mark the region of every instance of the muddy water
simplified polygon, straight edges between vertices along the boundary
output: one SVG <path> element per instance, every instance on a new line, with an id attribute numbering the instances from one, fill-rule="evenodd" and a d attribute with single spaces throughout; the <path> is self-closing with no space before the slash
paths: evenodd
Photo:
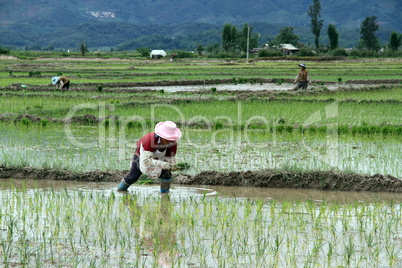
<path id="1" fill-rule="evenodd" d="M 176 185 L 172 185 L 170 194 L 173 198 L 177 197 L 183 199 L 194 197 L 211 197 L 244 199 L 243 198 L 266 200 L 266 201 L 273 200 L 298 200 L 302 201 L 311 200 L 315 202 L 331 202 L 342 203 L 369 202 L 379 201 L 390 202 L 391 200 L 398 201 L 402 200 L 402 194 L 398 193 L 389 193 L 381 192 L 377 193 L 352 191 L 348 192 L 328 191 L 323 191 L 307 189 L 292 189 L 251 187 L 195 185 L 188 186 Z M 49 180 L 20 180 L 0 179 L 0 183 L 1 189 L 9 189 L 13 187 L 21 189 L 24 187 L 28 189 L 50 189 L 59 190 L 64 189 L 73 190 L 93 190 L 107 193 L 116 192 L 117 183 L 105 182 L 82 182 Z M 129 193 L 140 195 L 151 196 L 160 195 L 160 185 L 134 185 L 129 188 Z"/>
<path id="2" fill-rule="evenodd" d="M 169 92 L 192 91 L 209 90 L 213 87 L 220 91 L 226 90 L 231 91 L 244 91 L 246 90 L 253 91 L 269 90 L 284 91 L 294 89 L 294 85 L 289 83 L 275 84 L 277 83 L 265 83 L 263 84 L 236 84 L 238 85 L 230 84 L 208 85 L 198 85 L 176 86 L 159 86 L 145 87 L 141 87 L 141 89 L 148 89 L 152 90 L 159 91 L 163 89 L 165 92 Z M 344 83 L 340 85 L 335 83 L 325 83 L 327 84 L 317 86 L 315 85 L 309 85 L 309 89 L 313 88 L 311 87 L 320 88 L 325 87 L 330 90 L 337 90 L 340 86 L 345 87 L 351 86 L 357 88 L 365 86 L 361 84 L 348 84 Z"/>
<path id="3" fill-rule="evenodd" d="M 317 267 L 326 262 L 328 267 L 400 267 L 401 261 L 390 256 L 401 246 L 401 205 L 396 202 L 391 205 L 380 202 L 373 203 L 369 201 L 400 199 L 402 195 L 296 190 L 267 188 L 195 186 L 187 187 L 173 185 L 171 196 L 159 195 L 159 185 L 143 186 L 133 185 L 128 193 L 116 193 L 117 183 L 99 183 L 41 180 L 4 180 L 0 181 L 0 215 L 3 215 L 0 222 L 0 267 L 21 263 L 25 267 L 32 267 L 41 262 L 47 267 L 269 267 L 297 267 L 313 261 L 310 267 Z M 244 200 L 245 198 L 259 198 L 265 202 Z M 329 205 L 322 200 L 334 201 L 338 203 Z M 292 200 L 302 201 L 290 203 L 281 199 Z M 302 200 L 313 200 L 314 204 Z"/>

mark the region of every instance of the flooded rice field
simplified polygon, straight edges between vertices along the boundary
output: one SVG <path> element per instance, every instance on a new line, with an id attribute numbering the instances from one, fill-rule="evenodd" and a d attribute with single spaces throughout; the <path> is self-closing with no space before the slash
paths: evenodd
<path id="1" fill-rule="evenodd" d="M 192 175 L 211 170 L 225 172 L 248 170 L 252 171 L 264 169 L 286 169 L 321 170 L 326 171 L 334 169 L 372 175 L 376 174 L 391 175 L 400 179 L 401 175 L 400 164 L 402 160 L 401 143 L 391 138 L 378 137 L 368 138 L 358 138 L 348 137 L 332 140 L 325 137 L 270 137 L 264 142 L 250 138 L 248 142 L 240 141 L 231 142 L 217 138 L 211 147 L 209 138 L 200 136 L 180 141 L 179 153 L 177 157 L 177 162 L 187 162 L 191 167 L 185 172 Z M 82 147 L 72 144 L 63 131 L 42 132 L 37 134 L 31 133 L 16 132 L 10 128 L 1 130 L 3 138 L 0 142 L 0 161 L 7 164 L 7 158 L 18 166 L 23 166 L 67 169 L 81 172 L 95 170 L 125 170 L 129 169 L 135 146 L 135 141 L 141 136 L 128 138 L 124 143 L 118 141 L 118 138 L 106 138 L 101 142 L 97 136 L 80 135 L 75 137 L 76 143 L 80 143 Z"/>
<path id="2" fill-rule="evenodd" d="M 206 85 L 192 85 L 170 86 L 153 86 L 145 87 L 141 86 L 140 89 L 146 89 L 158 91 L 162 90 L 166 92 L 197 91 L 209 91 L 213 88 L 216 88 L 217 91 L 260 91 L 264 90 L 277 91 L 286 91 L 291 90 L 296 86 L 290 83 L 280 83 L 282 84 L 274 83 L 268 83 L 258 84 L 260 83 L 252 84 L 249 83 L 245 84 L 228 84 Z M 345 83 L 325 83 L 322 85 L 309 85 L 309 89 L 313 88 L 317 89 L 321 89 L 325 87 L 328 90 L 335 90 L 341 87 L 348 87 L 361 88 L 367 86 L 363 84 Z"/>
<path id="3" fill-rule="evenodd" d="M 295 62 L 258 62 L 254 65 L 241 66 L 219 62 L 208 62 L 208 66 L 183 63 L 159 64 L 154 61 L 111 61 L 104 65 L 95 60 L 65 60 L 62 74 L 72 78 L 72 92 L 55 91 L 47 75 L 61 71 L 52 60 L 36 65 L 30 58 L 17 63 L 3 62 L 1 106 L 0 153 L 0 267 L 377 267 L 402 267 L 402 238 L 401 121 L 397 115 L 400 108 L 400 63 L 387 64 L 383 59 L 354 62 L 312 62 L 313 85 L 309 85 L 309 93 L 285 93 L 294 87 L 291 83 L 297 70 Z M 187 169 L 174 173 L 170 194 L 160 194 L 160 180 L 140 180 L 125 193 L 117 192 L 117 184 L 128 171 L 137 142 L 155 122 L 179 119 L 173 112 L 181 112 L 183 136 L 179 143 L 177 159 Z M 39 76 L 32 78 L 29 72 L 39 66 Z M 133 116 L 139 120 L 126 125 L 124 119 Z M 78 116 L 75 121 L 69 116 L 71 111 Z"/>
<path id="4" fill-rule="evenodd" d="M 242 199 L 263 200 L 273 200 L 304 201 L 311 200 L 317 202 L 323 202 L 347 204 L 358 202 L 369 202 L 384 201 L 382 202 L 400 201 L 402 197 L 399 193 L 373 192 L 339 191 L 325 191 L 306 189 L 272 188 L 235 186 L 197 185 L 193 185 L 189 186 L 177 184 L 172 184 L 170 198 L 180 198 L 189 199 L 203 197 L 226 199 L 234 199 L 238 198 Z M 8 191 L 14 188 L 19 189 L 25 189 L 32 191 L 37 189 L 46 190 L 62 191 L 66 190 L 73 191 L 93 191 L 107 193 L 115 192 L 116 191 L 118 182 L 108 182 L 68 181 L 41 179 L 36 180 L 24 179 L 0 179 L 1 190 Z M 160 185 L 138 185 L 134 184 L 129 189 L 129 194 L 136 195 L 147 195 L 160 196 Z M 124 194 L 116 192 L 115 194 L 123 196 Z"/>
<path id="5" fill-rule="evenodd" d="M 2 266 L 89 267 L 233 267 L 318 267 L 400 267 L 402 242 L 402 212 L 400 195 L 392 194 L 322 192 L 307 190 L 288 190 L 234 187 L 207 187 L 203 186 L 185 187 L 174 184 L 171 195 L 160 195 L 157 186 L 134 186 L 125 194 L 116 192 L 117 183 L 96 183 L 49 181 L 1 180 L 0 201 L 0 241 L 2 246 L 0 262 Z"/>

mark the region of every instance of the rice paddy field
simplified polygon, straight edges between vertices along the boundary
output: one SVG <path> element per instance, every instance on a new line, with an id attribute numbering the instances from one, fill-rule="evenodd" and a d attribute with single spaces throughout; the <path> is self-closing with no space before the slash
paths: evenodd
<path id="1" fill-rule="evenodd" d="M 61 58 L 37 58 L 24 59 L 0 59 L 0 66 L 0 252 L 0 266 L 9 267 L 311 267 L 402 267 L 402 209 L 401 205 L 402 119 L 402 59 L 370 59 L 335 61 L 305 61 L 313 83 L 307 91 L 291 91 L 292 83 L 298 71 L 298 61 L 255 60 L 249 65 L 242 60 L 180 60 L 173 62 L 159 60 Z M 134 184 L 125 195 L 115 191 L 120 177 L 106 174 L 123 174 L 129 169 L 137 140 L 152 130 L 156 123 L 167 120 L 175 121 L 184 135 L 178 144 L 177 162 L 185 164 L 187 169 L 175 173 L 177 184 L 173 185 L 170 195 L 159 195 L 159 181 L 149 185 Z M 345 177 L 342 190 L 347 190 L 349 176 L 381 176 L 379 186 L 392 179 L 395 186 L 386 192 L 345 193 L 310 189 L 276 189 L 239 186 L 242 173 L 258 174 L 266 169 L 281 173 L 303 175 L 308 183 L 310 172 L 330 172 Z M 227 186 L 207 185 L 186 186 L 178 184 L 181 177 L 208 176 L 209 172 L 222 175 Z M 71 78 L 71 91 L 55 90 L 50 78 L 63 74 Z M 98 173 L 97 182 L 77 181 L 92 171 Z M 61 181 L 60 172 L 69 173 L 69 182 Z"/>

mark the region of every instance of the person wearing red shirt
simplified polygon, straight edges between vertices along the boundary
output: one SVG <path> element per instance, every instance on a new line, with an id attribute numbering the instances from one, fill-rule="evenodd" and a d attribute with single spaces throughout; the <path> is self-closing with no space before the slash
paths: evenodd
<path id="1" fill-rule="evenodd" d="M 137 146 L 129 173 L 123 178 L 118 187 L 117 191 L 127 191 L 131 184 L 135 183 L 143 173 L 152 178 L 162 178 L 161 193 L 168 193 L 170 189 L 171 176 L 171 171 L 174 171 L 176 162 L 175 157 L 177 150 L 177 142 L 181 137 L 181 132 L 174 122 L 170 121 L 166 121 L 157 123 L 154 132 L 149 133 L 144 136 L 137 142 Z"/>

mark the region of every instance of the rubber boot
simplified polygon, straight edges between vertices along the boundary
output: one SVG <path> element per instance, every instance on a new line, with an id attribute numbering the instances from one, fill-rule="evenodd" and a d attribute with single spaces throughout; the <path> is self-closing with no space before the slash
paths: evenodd
<path id="1" fill-rule="evenodd" d="M 130 186 L 130 185 L 125 182 L 124 178 L 123 178 L 119 185 L 117 189 L 117 191 L 127 191 Z"/>
<path id="2" fill-rule="evenodd" d="M 170 189 L 170 187 L 171 179 L 162 179 L 161 188 L 161 193 L 169 193 Z"/>

